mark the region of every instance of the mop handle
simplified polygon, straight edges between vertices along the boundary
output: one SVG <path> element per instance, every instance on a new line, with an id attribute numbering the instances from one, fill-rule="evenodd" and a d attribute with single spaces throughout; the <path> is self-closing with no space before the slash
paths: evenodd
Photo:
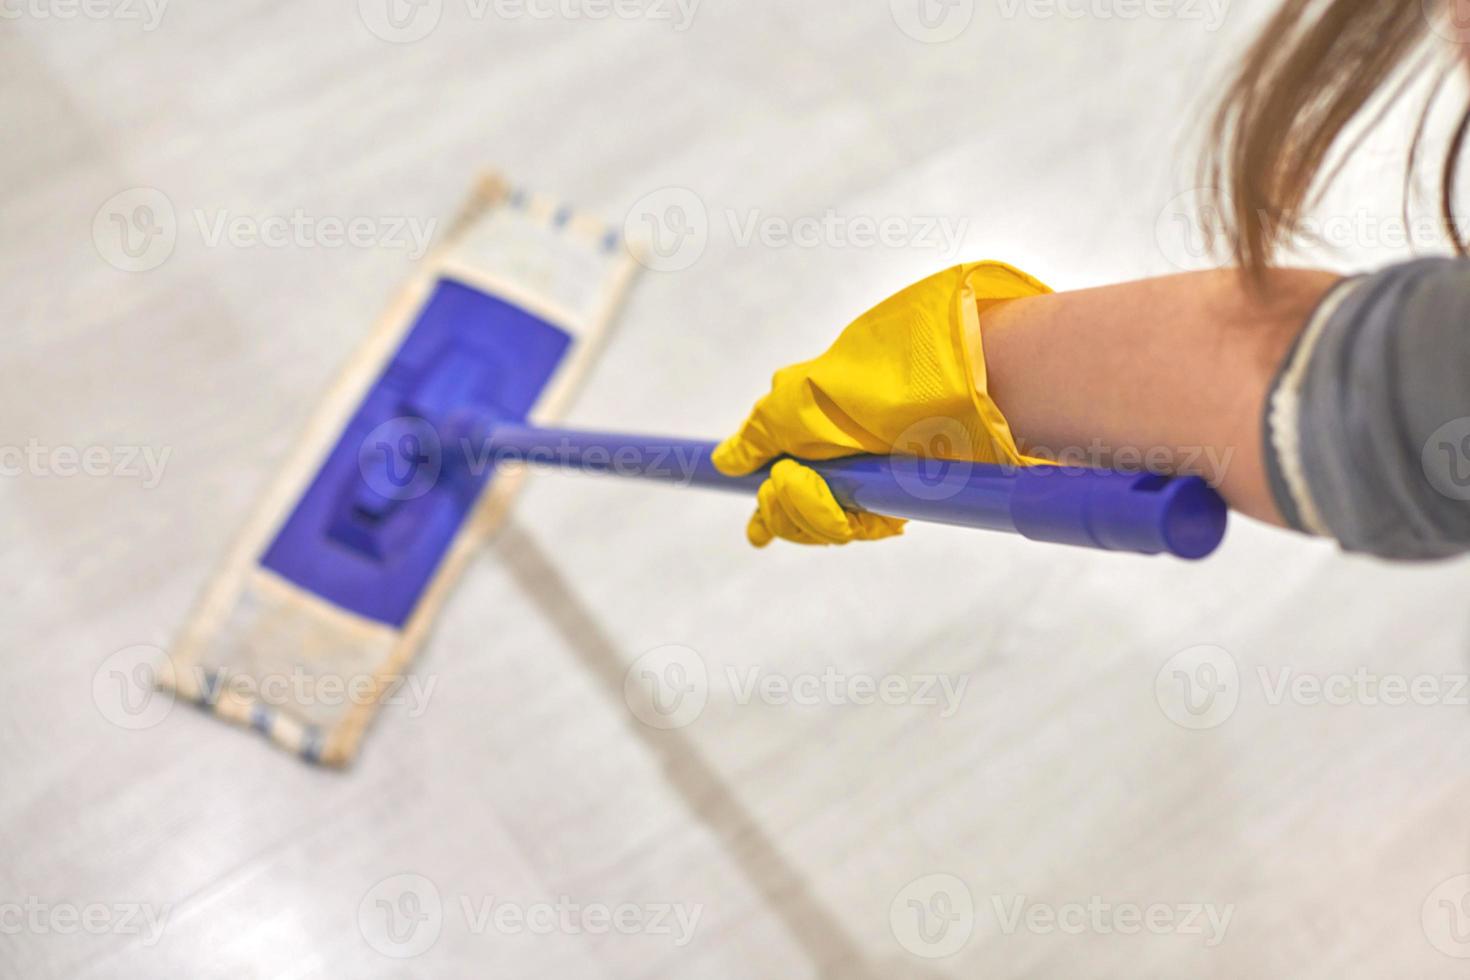
<path id="1" fill-rule="evenodd" d="M 1225 502 L 1203 479 L 1063 466 L 1007 466 L 904 456 L 858 455 L 823 461 L 803 461 L 822 476 L 842 508 L 922 521 L 1011 532 L 1034 540 L 1111 550 L 1199 559 L 1213 552 L 1223 538 L 1227 519 Z M 710 463 L 714 442 L 498 423 L 484 432 L 493 460 L 554 466 L 753 495 L 768 474 L 769 466 L 743 478 L 723 475 Z"/>

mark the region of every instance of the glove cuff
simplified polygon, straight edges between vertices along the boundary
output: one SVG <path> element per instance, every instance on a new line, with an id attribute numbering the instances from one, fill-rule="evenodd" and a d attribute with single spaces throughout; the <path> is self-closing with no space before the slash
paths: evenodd
<path id="1" fill-rule="evenodd" d="M 970 382 L 970 393 L 976 411 L 991 437 L 1001 462 L 1022 465 L 1034 465 L 1046 461 L 1023 456 L 1019 451 L 1007 420 L 988 392 L 988 375 L 980 322 L 982 304 L 1052 293 L 1052 289 L 1041 281 L 1008 264 L 996 261 L 985 261 L 959 266 L 961 286 L 955 299 L 954 322 L 959 325 L 959 340 Z"/>

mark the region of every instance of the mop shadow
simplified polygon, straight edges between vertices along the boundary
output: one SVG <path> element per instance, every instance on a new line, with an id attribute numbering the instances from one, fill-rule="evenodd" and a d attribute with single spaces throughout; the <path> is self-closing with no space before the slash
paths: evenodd
<path id="1" fill-rule="evenodd" d="M 715 834 L 744 876 L 822 976 L 850 978 L 933 977 L 944 976 L 910 961 L 889 960 L 880 965 L 865 960 L 862 949 L 842 924 L 840 916 L 822 905 L 806 880 L 685 732 L 678 730 L 656 730 L 641 724 L 629 714 L 627 728 L 649 753 L 658 759 L 665 778 L 687 809 Z M 526 531 L 510 520 L 499 532 L 493 546 L 514 581 L 575 653 L 610 703 L 625 714 L 624 679 L 628 661 L 545 551 Z"/>

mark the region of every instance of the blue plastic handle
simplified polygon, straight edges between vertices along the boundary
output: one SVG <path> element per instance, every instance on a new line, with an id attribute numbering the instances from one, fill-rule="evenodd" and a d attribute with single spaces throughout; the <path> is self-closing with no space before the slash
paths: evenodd
<path id="1" fill-rule="evenodd" d="M 1013 467 L 913 457 L 862 455 L 805 463 L 822 475 L 843 508 L 929 522 L 1012 532 L 1033 540 L 1110 550 L 1200 559 L 1213 552 L 1224 537 L 1228 512 L 1221 496 L 1202 479 L 1062 466 Z M 766 476 L 768 468 L 744 477 L 727 477 L 709 462 L 714 442 L 503 424 L 479 430 L 494 459 L 568 468 L 753 495 Z"/>

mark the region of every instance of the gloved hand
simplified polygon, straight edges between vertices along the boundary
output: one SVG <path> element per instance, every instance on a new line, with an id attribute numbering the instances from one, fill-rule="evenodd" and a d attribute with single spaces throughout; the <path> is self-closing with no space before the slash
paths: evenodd
<path id="1" fill-rule="evenodd" d="M 1005 418 L 988 395 L 980 325 L 981 304 L 1051 292 L 1047 286 L 1014 268 L 996 261 L 955 266 L 906 288 L 854 320 L 823 355 L 776 372 L 770 392 L 759 400 L 739 432 L 719 445 L 712 456 L 715 467 L 730 476 L 747 475 L 780 455 L 818 461 L 861 453 L 914 455 L 989 463 L 1031 464 L 1018 450 Z M 762 548 L 776 536 L 807 544 L 844 544 L 852 540 L 873 540 L 901 533 L 904 520 L 842 510 L 818 473 L 794 460 L 785 458 L 776 464 L 758 492 L 758 507 L 746 530 L 751 544 Z"/>

